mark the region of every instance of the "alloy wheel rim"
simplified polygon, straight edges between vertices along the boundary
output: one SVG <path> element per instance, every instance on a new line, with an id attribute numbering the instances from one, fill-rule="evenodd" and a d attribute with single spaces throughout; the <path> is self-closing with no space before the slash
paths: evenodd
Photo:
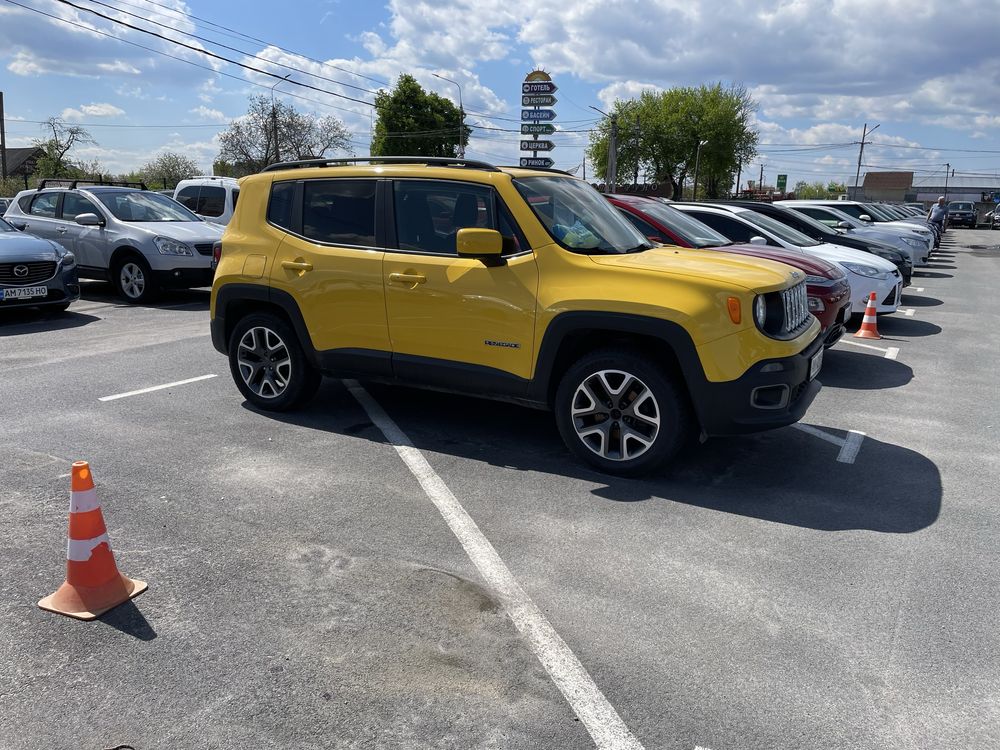
<path id="1" fill-rule="evenodd" d="M 292 369 L 288 347 L 279 335 L 269 328 L 258 326 L 249 329 L 241 338 L 238 346 L 237 361 L 240 374 L 247 387 L 257 396 L 264 399 L 273 399 L 282 395 L 288 387 Z"/>
<path id="2" fill-rule="evenodd" d="M 650 449 L 658 436 L 661 420 L 659 404 L 651 390 L 642 380 L 630 373 L 620 370 L 601 370 L 586 377 L 576 389 L 571 404 L 571 414 L 576 435 L 590 451 L 604 459 L 619 462 L 637 459 Z"/>
<path id="3" fill-rule="evenodd" d="M 120 281 L 122 289 L 129 298 L 135 299 L 141 296 L 145 288 L 146 280 L 142 269 L 135 262 L 127 262 L 122 267 L 120 273 Z"/>

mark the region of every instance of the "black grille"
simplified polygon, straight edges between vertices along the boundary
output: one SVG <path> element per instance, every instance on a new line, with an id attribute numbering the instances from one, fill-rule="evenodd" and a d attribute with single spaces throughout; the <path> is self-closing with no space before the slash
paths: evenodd
<path id="1" fill-rule="evenodd" d="M 194 246 L 196 251 L 201 255 L 208 256 L 212 256 L 213 252 L 213 246 L 212 242 L 207 244 L 195 244 Z"/>
<path id="2" fill-rule="evenodd" d="M 893 305 L 898 304 L 897 298 L 897 294 L 899 287 L 897 286 L 884 298 L 881 304 L 890 306 Z"/>
<path id="3" fill-rule="evenodd" d="M 46 281 L 54 276 L 57 264 L 51 261 L 35 261 L 19 263 L 0 263 L 0 283 L 8 285 L 27 285 Z M 27 273 L 22 275 L 15 272 L 15 269 L 22 269 L 27 267 Z"/>

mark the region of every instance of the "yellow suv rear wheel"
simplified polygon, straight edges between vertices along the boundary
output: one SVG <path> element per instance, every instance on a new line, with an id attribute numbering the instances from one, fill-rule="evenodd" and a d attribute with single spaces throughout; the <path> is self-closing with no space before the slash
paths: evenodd
<path id="1" fill-rule="evenodd" d="M 572 365 L 562 378 L 555 397 L 555 417 L 563 440 L 575 455 L 603 472 L 619 475 L 648 474 L 671 459 L 691 435 L 691 418 L 687 400 L 672 377 L 656 363 L 632 351 L 615 349 L 602 349 L 586 355 Z"/>
<path id="2" fill-rule="evenodd" d="M 321 375 L 307 360 L 292 328 L 284 319 L 269 313 L 255 313 L 245 317 L 238 322 L 231 335 L 228 350 L 231 371 L 234 380 L 246 399 L 256 407 L 270 411 L 285 411 L 299 406 L 314 395 L 321 381 Z"/>

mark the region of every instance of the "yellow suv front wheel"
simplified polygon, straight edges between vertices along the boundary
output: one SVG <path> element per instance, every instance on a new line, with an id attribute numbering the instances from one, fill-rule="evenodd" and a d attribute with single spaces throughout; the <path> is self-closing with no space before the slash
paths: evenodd
<path id="1" fill-rule="evenodd" d="M 555 417 L 563 440 L 575 455 L 603 472 L 620 475 L 637 475 L 647 473 L 667 463 L 692 435 L 691 414 L 687 398 L 670 375 L 657 363 L 631 350 L 617 349 L 602 349 L 584 356 L 568 369 L 561 379 L 555 398 Z"/>

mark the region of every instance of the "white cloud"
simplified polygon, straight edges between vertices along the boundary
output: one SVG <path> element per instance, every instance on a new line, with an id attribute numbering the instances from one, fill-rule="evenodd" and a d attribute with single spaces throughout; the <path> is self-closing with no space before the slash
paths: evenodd
<path id="1" fill-rule="evenodd" d="M 616 100 L 625 100 L 638 97 L 645 91 L 662 91 L 663 87 L 653 83 L 647 83 L 631 80 L 626 80 L 613 83 L 601 89 L 598 93 L 598 97 L 606 111 L 611 109 Z"/>
<path id="2" fill-rule="evenodd" d="M 125 114 L 125 111 L 116 106 L 109 103 L 94 103 L 90 104 L 82 105 L 78 108 L 67 108 L 62 111 L 61 118 L 68 120 L 81 120 L 87 117 L 117 117 Z"/>
<path id="3" fill-rule="evenodd" d="M 190 114 L 194 114 L 203 119 L 210 120 L 217 122 L 228 119 L 220 110 L 207 107 L 203 105 L 201 105 L 193 109 L 189 110 Z"/>

